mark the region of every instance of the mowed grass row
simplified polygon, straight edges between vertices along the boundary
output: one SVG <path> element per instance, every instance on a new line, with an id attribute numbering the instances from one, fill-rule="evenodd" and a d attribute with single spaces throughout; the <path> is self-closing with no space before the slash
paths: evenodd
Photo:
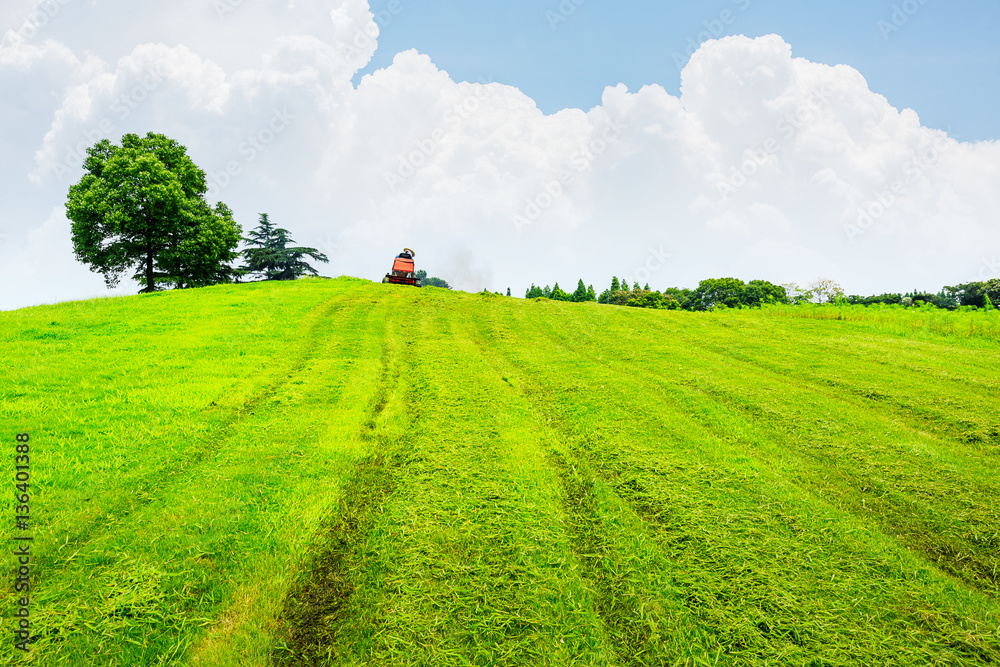
<path id="1" fill-rule="evenodd" d="M 707 330 L 702 326 L 704 346 L 753 365 L 761 366 L 802 382 L 830 387 L 877 403 L 880 411 L 890 410 L 902 420 L 920 425 L 923 429 L 944 435 L 990 454 L 1000 454 L 1000 420 L 995 403 L 1000 387 L 1000 359 L 979 348 L 985 339 L 954 345 L 955 337 L 926 335 L 917 340 L 886 335 L 870 336 L 865 334 L 866 322 L 804 321 L 790 327 L 785 322 L 765 317 L 749 321 L 743 312 L 720 314 L 722 326 Z"/>
<path id="2" fill-rule="evenodd" d="M 341 483 L 366 450 L 360 433 L 380 381 L 381 343 L 386 328 L 380 296 L 351 284 L 312 281 L 294 286 L 260 285 L 62 305 L 3 314 L 9 320 L 27 319 L 5 345 L 4 370 L 15 380 L 2 398 L 4 432 L 31 432 L 33 457 L 33 624 L 38 636 L 31 657 L 36 664 L 244 664 L 244 656 L 268 658 L 288 578 L 308 552 L 321 519 L 335 509 Z M 6 664 L 24 658 L 5 640 L 1 656 Z M 48 327 L 62 329 L 58 336 L 31 341 Z M 3 614 L 9 619 L 15 599 L 8 587 Z"/>
<path id="3" fill-rule="evenodd" d="M 883 398 L 894 397 L 896 404 L 918 405 L 937 398 L 923 385 L 902 378 L 915 373 L 890 363 L 865 376 L 863 359 L 853 352 L 853 341 L 814 350 L 805 336 L 793 352 L 769 343 L 766 328 L 747 326 L 723 334 L 708 327 L 673 326 L 659 317 L 650 332 L 675 343 L 674 347 L 645 345 L 641 336 L 623 337 L 632 353 L 616 362 L 639 381 L 646 377 L 648 390 L 664 396 L 725 440 L 734 440 L 777 468 L 775 472 L 818 490 L 821 496 L 855 512 L 872 515 L 886 531 L 972 585 L 996 594 L 1000 553 L 998 482 L 994 474 L 1000 457 L 980 443 L 970 443 L 966 437 L 930 436 L 926 418 L 908 416 L 905 409 L 890 410 Z M 965 390 L 952 384 L 946 398 L 981 414 L 974 419 L 993 420 L 997 417 L 974 382 Z M 946 365 L 948 346 L 921 344 L 923 364 Z M 999 367 L 987 356 L 982 373 L 987 377 Z M 554 337 L 573 335 L 565 326 Z"/>
<path id="4" fill-rule="evenodd" d="M 668 313 L 402 288 L 345 280 L 233 286 L 3 313 L 4 367 L 16 381 L 0 398 L 6 432 L 32 431 L 37 485 L 35 624 L 43 630 L 32 657 L 37 664 L 390 665 L 979 664 L 1000 661 L 995 544 L 997 534 L 995 354 L 982 339 L 874 332 L 868 323 L 773 317 L 766 313 Z M 9 664 L 20 658 L 5 644 L 0 655 Z M 4 617 L 15 601 L 4 595 Z"/>
<path id="5" fill-rule="evenodd" d="M 280 664 L 383 665 L 523 665 L 614 664 L 614 657 L 587 581 L 580 577 L 565 516 L 562 486 L 548 459 L 556 434 L 536 420 L 528 401 L 485 363 L 464 322 L 475 303 L 444 292 L 409 290 L 399 297 L 400 312 L 393 343 L 393 391 L 373 436 L 384 448 L 360 473 L 356 497 L 342 505 L 343 520 L 331 527 L 328 548 L 317 557 L 305 584 L 293 588 L 290 619 L 275 661 Z M 322 606 L 308 609 L 310 599 Z"/>
<path id="6" fill-rule="evenodd" d="M 526 392 L 563 427 L 577 459 L 595 471 L 648 527 L 664 555 L 674 563 L 671 574 L 685 593 L 688 608 L 713 635 L 705 645 L 738 664 L 892 664 L 967 663 L 997 659 L 1000 642 L 995 591 L 997 500 L 993 470 L 981 456 L 967 456 L 967 442 L 930 438 L 884 417 L 878 409 L 831 391 L 824 392 L 713 349 L 713 333 L 727 340 L 732 348 L 764 350 L 769 345 L 766 330 L 717 332 L 731 321 L 668 314 L 592 308 L 590 312 L 549 303 L 513 307 L 501 302 L 480 335 L 520 371 Z M 989 381 L 995 361 L 983 352 L 979 380 Z M 798 322 L 786 323 L 778 338 L 786 337 Z M 669 651 L 655 660 L 667 664 L 675 657 Z M 772 346 L 768 356 L 777 358 L 784 350 Z M 825 358 L 832 367 L 843 360 Z"/>

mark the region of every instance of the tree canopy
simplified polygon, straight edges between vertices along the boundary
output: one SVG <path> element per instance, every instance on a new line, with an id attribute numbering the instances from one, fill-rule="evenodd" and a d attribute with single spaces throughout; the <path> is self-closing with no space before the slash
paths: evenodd
<path id="1" fill-rule="evenodd" d="M 731 278 L 707 279 L 701 281 L 695 292 L 694 298 L 698 310 L 708 310 L 721 305 L 731 308 L 738 307 L 744 303 L 746 297 L 745 293 L 746 287 L 742 280 Z"/>
<path id="2" fill-rule="evenodd" d="M 253 274 L 259 276 L 264 280 L 293 280 L 305 274 L 318 275 L 316 269 L 302 259 L 307 256 L 318 262 L 329 262 L 327 256 L 314 248 L 304 247 L 287 247 L 293 241 L 288 230 L 278 227 L 271 222 L 267 213 L 261 213 L 257 227 L 244 240 L 250 245 L 242 252 L 247 263 L 239 270 L 244 274 Z"/>
<path id="3" fill-rule="evenodd" d="M 610 288 L 603 291 L 596 300 L 599 304 L 658 309 L 680 309 L 690 311 L 707 311 L 722 308 L 755 308 L 775 304 L 798 305 L 802 304 L 855 305 L 873 305 L 905 308 L 980 309 L 993 310 L 1000 304 L 1000 278 L 945 287 L 936 293 L 917 290 L 907 293 L 889 293 L 873 296 L 846 295 L 839 284 L 829 279 L 818 279 L 804 289 L 791 282 L 780 286 L 764 280 L 753 280 L 747 283 L 735 278 L 720 278 L 701 281 L 696 289 L 669 287 L 660 292 L 650 289 L 648 284 L 642 288 L 636 283 L 630 288 L 627 281 L 612 276 Z M 574 294 L 567 294 L 557 286 L 540 288 L 533 283 L 524 296 L 528 299 L 543 298 L 574 301 L 595 301 L 593 287 L 584 288 L 583 280 L 579 280 Z"/>
<path id="4" fill-rule="evenodd" d="M 818 303 L 834 303 L 837 299 L 846 296 L 843 288 L 837 283 L 832 280 L 825 278 L 820 278 L 809 284 L 809 289 L 814 299 Z"/>
<path id="5" fill-rule="evenodd" d="M 425 287 L 429 286 L 433 287 L 437 287 L 445 289 L 452 289 L 446 280 L 436 277 L 429 276 L 425 270 L 418 270 L 415 275 L 417 279 L 421 281 L 421 285 Z"/>
<path id="6" fill-rule="evenodd" d="M 643 290 L 624 304 L 629 307 L 645 308 L 667 310 L 676 310 L 680 308 L 679 303 L 670 295 L 648 290 Z"/>
<path id="7" fill-rule="evenodd" d="M 613 277 L 610 288 L 597 297 L 597 301 L 602 304 L 661 309 L 710 310 L 721 306 L 730 307 L 759 307 L 765 304 L 778 303 L 787 303 L 788 299 L 784 288 L 762 280 L 754 280 L 749 283 L 733 278 L 712 279 L 701 281 L 697 289 L 693 290 L 672 287 L 659 292 L 650 289 L 648 284 L 640 288 L 636 282 L 630 290 L 626 281 L 619 282 L 618 277 Z"/>
<path id="8" fill-rule="evenodd" d="M 124 134 L 120 147 L 104 139 L 88 149 L 84 165 L 86 173 L 77 184 L 70 187 L 66 206 L 67 216 L 72 223 L 72 239 L 76 258 L 104 277 L 109 288 L 117 285 L 123 273 L 131 269 L 143 292 L 151 292 L 164 287 L 193 287 L 231 281 L 234 272 L 229 263 L 236 258 L 241 230 L 228 207 L 220 202 L 213 209 L 204 199 L 207 188 L 205 173 L 196 166 L 179 143 L 161 134 L 149 133 L 144 138 L 134 134 Z"/>
<path id="9" fill-rule="evenodd" d="M 592 286 L 585 286 L 583 280 L 579 279 L 576 290 L 572 293 L 568 293 L 561 289 L 557 283 L 551 288 L 547 285 L 543 288 L 539 288 L 533 284 L 526 292 L 525 298 L 529 299 L 542 297 L 558 301 L 583 302 L 596 301 L 597 299 Z"/>

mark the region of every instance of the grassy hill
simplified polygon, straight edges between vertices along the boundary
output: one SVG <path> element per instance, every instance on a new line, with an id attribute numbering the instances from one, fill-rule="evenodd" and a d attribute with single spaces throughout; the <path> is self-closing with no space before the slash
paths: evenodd
<path id="1" fill-rule="evenodd" d="M 343 279 L 243 285 L 72 303 L 0 313 L 0 412 L 8 484 L 14 485 L 14 434 L 31 433 L 33 665 L 968 665 L 1000 662 L 1000 481 L 1000 363 L 994 325 L 987 314 L 955 314 L 949 325 L 911 326 L 910 315 L 828 320 L 836 311 L 661 312 L 414 289 Z M 15 558 L 4 559 L 2 665 L 29 661 L 13 645 Z M 10 545 L 15 509 L 8 499 L 3 520 Z"/>

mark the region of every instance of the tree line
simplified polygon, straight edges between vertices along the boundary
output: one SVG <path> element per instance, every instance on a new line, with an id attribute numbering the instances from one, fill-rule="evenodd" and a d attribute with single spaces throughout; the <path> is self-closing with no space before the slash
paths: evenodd
<path id="1" fill-rule="evenodd" d="M 1000 279 L 992 279 L 988 281 L 978 281 L 945 287 L 937 293 L 931 293 L 915 290 L 908 293 L 884 294 L 876 296 L 864 297 L 853 295 L 844 298 L 844 302 L 849 304 L 868 305 L 882 304 L 887 305 L 900 305 L 906 307 L 915 307 L 930 306 L 946 310 L 969 309 L 991 309 L 1000 302 Z"/>
<path id="2" fill-rule="evenodd" d="M 915 290 L 909 293 L 887 293 L 875 296 L 847 295 L 841 286 L 830 279 L 820 278 L 806 287 L 800 287 L 794 283 L 778 285 L 762 280 L 743 281 L 732 277 L 702 280 L 696 289 L 670 287 L 660 291 L 652 290 L 648 284 L 641 288 L 637 282 L 631 287 L 613 276 L 609 288 L 596 297 L 592 286 L 586 288 L 581 278 L 575 292 L 570 294 L 560 289 L 557 282 L 554 287 L 538 287 L 533 283 L 524 296 L 529 299 L 542 298 L 563 301 L 580 302 L 593 301 L 602 304 L 669 310 L 707 311 L 723 308 L 754 308 L 769 304 L 790 304 L 819 303 L 859 305 L 894 305 L 904 307 L 935 307 L 949 310 L 982 308 L 991 309 L 1000 302 L 1000 279 L 944 287 L 937 294 Z"/>
<path id="3" fill-rule="evenodd" d="M 579 302 L 597 301 L 593 286 L 585 286 L 581 278 L 578 282 L 576 290 L 572 293 L 567 293 L 560 288 L 558 282 L 551 288 L 547 285 L 543 288 L 536 287 L 532 282 L 531 288 L 527 289 L 525 298 L 529 299 L 536 298 L 545 298 L 558 301 Z M 508 297 L 510 292 L 508 287 Z"/>
<path id="4" fill-rule="evenodd" d="M 790 303 L 784 288 L 765 281 L 757 280 L 746 283 L 734 278 L 711 279 L 702 281 L 695 290 L 680 288 L 668 288 L 660 292 L 651 289 L 648 284 L 641 288 L 637 282 L 631 287 L 614 276 L 608 289 L 597 296 L 592 285 L 585 287 L 582 279 L 578 281 L 577 289 L 571 294 L 564 292 L 557 283 L 551 289 L 547 284 L 543 289 L 532 284 L 526 293 L 526 298 L 546 298 L 554 300 L 577 302 L 591 302 L 632 307 L 674 310 L 708 310 L 720 307 L 756 307 L 766 303 Z"/>

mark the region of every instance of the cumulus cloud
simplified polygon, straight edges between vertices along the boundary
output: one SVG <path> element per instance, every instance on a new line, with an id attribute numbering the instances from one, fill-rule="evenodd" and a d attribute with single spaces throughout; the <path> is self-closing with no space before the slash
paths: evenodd
<path id="1" fill-rule="evenodd" d="M 996 142 L 966 143 L 922 126 L 915 111 L 894 109 L 855 69 L 797 59 L 781 37 L 730 37 L 704 43 L 683 71 L 680 98 L 653 84 L 633 92 L 622 85 L 606 87 L 600 106 L 545 115 L 518 88 L 500 82 L 457 82 L 418 51 L 397 53 L 391 65 L 350 83 L 377 49 L 378 24 L 363 0 L 240 3 L 179 1 L 166 9 L 106 0 L 75 24 L 71 2 L 30 38 L 16 32 L 20 22 L 7 9 L 8 30 L 0 47 L 0 144 L 6 158 L 0 168 L 5 213 L 0 227 L 0 308 L 104 294 L 103 281 L 73 261 L 62 207 L 68 187 L 80 177 L 83 150 L 98 139 L 156 130 L 179 140 L 209 176 L 211 198 L 227 202 L 248 230 L 262 211 L 293 232 L 297 242 L 322 248 L 333 260 L 325 272 L 380 279 L 400 246 L 417 248 L 419 265 L 463 289 L 523 290 L 529 282 L 573 285 L 579 276 L 601 289 L 615 273 L 660 288 L 721 276 L 806 282 L 822 274 L 838 279 L 853 293 L 936 287 L 972 278 L 1000 248 L 1000 147 Z M 116 22 L 124 28 L 102 39 L 83 39 L 90 28 Z M 195 31 L 181 17 L 201 16 Z M 23 3 L 22 23 L 35 5 Z"/>

